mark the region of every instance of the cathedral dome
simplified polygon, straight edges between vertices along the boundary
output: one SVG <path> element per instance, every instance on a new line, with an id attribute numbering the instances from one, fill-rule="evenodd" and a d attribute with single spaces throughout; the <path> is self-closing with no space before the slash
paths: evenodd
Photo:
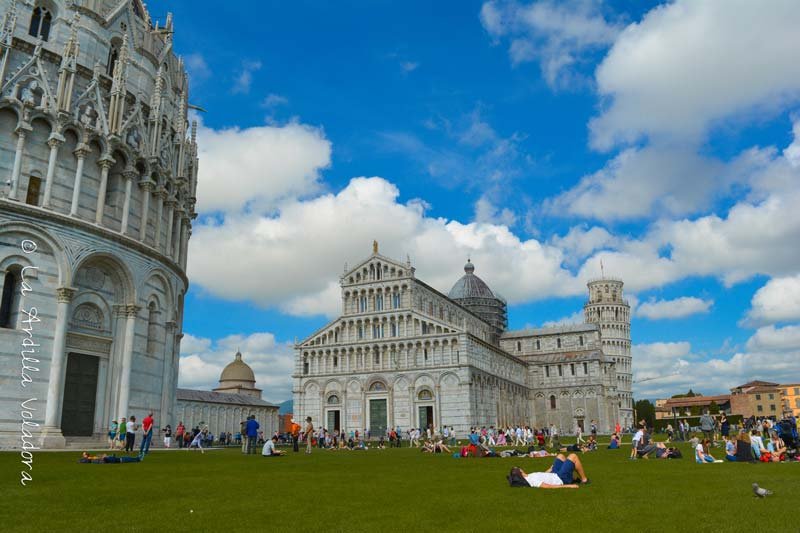
<path id="1" fill-rule="evenodd" d="M 471 298 L 481 298 L 494 299 L 498 298 L 483 280 L 474 274 L 474 266 L 469 259 L 464 267 L 465 275 L 460 278 L 453 286 L 448 295 L 449 298 L 456 300 Z"/>
<path id="2" fill-rule="evenodd" d="M 235 356 L 235 360 L 227 365 L 222 372 L 219 380 L 221 385 L 222 384 L 227 381 L 246 382 L 255 383 L 255 377 L 252 368 L 242 360 L 242 354 L 238 350 Z"/>

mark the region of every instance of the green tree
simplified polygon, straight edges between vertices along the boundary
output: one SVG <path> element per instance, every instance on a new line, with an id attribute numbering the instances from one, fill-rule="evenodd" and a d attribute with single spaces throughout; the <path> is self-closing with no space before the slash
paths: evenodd
<path id="1" fill-rule="evenodd" d="M 645 399 L 636 401 L 635 404 L 637 423 L 638 425 L 638 421 L 643 419 L 649 427 L 654 427 L 655 423 L 655 405 L 650 401 Z"/>
<path id="2" fill-rule="evenodd" d="M 720 410 L 718 405 L 712 400 L 710 404 L 709 405 L 709 413 L 713 415 L 715 414 L 719 414 Z"/>

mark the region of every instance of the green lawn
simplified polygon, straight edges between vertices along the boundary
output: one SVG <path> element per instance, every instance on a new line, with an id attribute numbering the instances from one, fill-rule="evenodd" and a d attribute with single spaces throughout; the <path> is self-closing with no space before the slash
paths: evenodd
<path id="1" fill-rule="evenodd" d="M 628 450 L 590 452 L 581 456 L 593 484 L 577 490 L 510 489 L 504 477 L 515 464 L 530 472 L 548 468 L 548 459 L 455 459 L 446 455 L 430 455 L 406 448 L 357 452 L 316 450 L 310 457 L 300 453 L 276 460 L 243 455 L 236 449 L 210 451 L 205 454 L 182 451 L 153 451 L 142 464 L 77 464 L 78 452 L 36 452 L 32 482 L 25 488 L 18 484 L 19 454 L 0 453 L 0 514 L 3 518 L 3 531 L 193 531 L 197 532 L 258 531 L 366 531 L 489 531 L 499 526 L 503 531 L 608 531 L 612 526 L 625 531 L 732 531 L 750 529 L 788 531 L 797 530 L 795 509 L 800 495 L 800 464 L 695 464 L 685 446 L 686 458 L 679 460 L 628 461 Z M 758 501 L 749 487 L 755 481 L 775 491 L 774 497 Z"/>

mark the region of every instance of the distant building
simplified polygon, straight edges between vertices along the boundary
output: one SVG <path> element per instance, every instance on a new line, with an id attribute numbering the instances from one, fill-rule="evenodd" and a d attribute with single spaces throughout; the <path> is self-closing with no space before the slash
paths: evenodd
<path id="1" fill-rule="evenodd" d="M 731 406 L 733 414 L 739 414 L 746 418 L 751 416 L 762 417 L 781 417 L 784 405 L 782 388 L 776 383 L 755 380 L 731 389 Z"/>
<path id="2" fill-rule="evenodd" d="M 671 419 L 675 417 L 680 418 L 700 415 L 707 409 L 711 409 L 712 405 L 717 405 L 719 413 L 732 414 L 731 403 L 731 395 L 718 395 L 714 396 L 696 396 L 690 397 L 672 398 L 665 400 L 661 400 L 663 403 L 659 410 L 658 404 L 656 410 L 656 419 Z"/>
<path id="3" fill-rule="evenodd" d="M 601 432 L 609 432 L 617 422 L 625 426 L 633 425 L 631 388 L 630 309 L 623 296 L 623 281 L 604 278 L 588 282 L 589 297 L 584 306 L 585 324 L 507 331 L 507 302 L 474 273 L 476 268 L 470 261 L 448 294 L 441 293 L 417 278 L 412 263 L 398 261 L 379 254 L 376 242 L 371 255 L 341 276 L 342 315 L 295 345 L 296 361 L 293 394 L 295 416 L 299 421 L 310 415 L 316 424 L 331 430 L 370 430 L 374 436 L 392 428 L 453 426 L 461 436 L 472 426 L 502 426 L 520 424 L 544 427 L 554 424 L 562 433 L 572 433 L 578 426 L 587 430 L 593 419 Z"/>
<path id="4" fill-rule="evenodd" d="M 783 412 L 784 416 L 792 414 L 796 417 L 800 417 L 800 383 L 794 383 L 790 384 L 784 384 L 780 385 L 783 397 Z"/>
<path id="5" fill-rule="evenodd" d="M 278 413 L 279 406 L 261 399 L 262 390 L 255 387 L 255 377 L 251 367 L 242 360 L 242 354 L 237 352 L 233 361 L 224 368 L 219 379 L 220 385 L 212 391 L 177 389 L 176 417 L 173 428 L 181 421 L 187 428 L 207 426 L 216 438 L 222 431 L 235 434 L 240 432 L 240 423 L 251 415 L 255 415 L 265 436 L 269 436 L 279 430 Z"/>

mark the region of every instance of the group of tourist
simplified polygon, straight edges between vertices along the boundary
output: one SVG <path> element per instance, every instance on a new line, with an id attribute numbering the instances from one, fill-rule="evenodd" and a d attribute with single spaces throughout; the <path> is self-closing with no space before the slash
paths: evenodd
<path id="1" fill-rule="evenodd" d="M 141 435 L 141 441 L 139 455 L 143 456 L 148 453 L 152 439 L 154 423 L 152 410 L 143 420 L 141 424 L 138 424 L 135 416 L 125 417 L 121 417 L 119 421 L 113 420 L 110 423 L 107 435 L 110 449 L 122 449 L 127 452 L 133 453 L 137 435 Z"/>

